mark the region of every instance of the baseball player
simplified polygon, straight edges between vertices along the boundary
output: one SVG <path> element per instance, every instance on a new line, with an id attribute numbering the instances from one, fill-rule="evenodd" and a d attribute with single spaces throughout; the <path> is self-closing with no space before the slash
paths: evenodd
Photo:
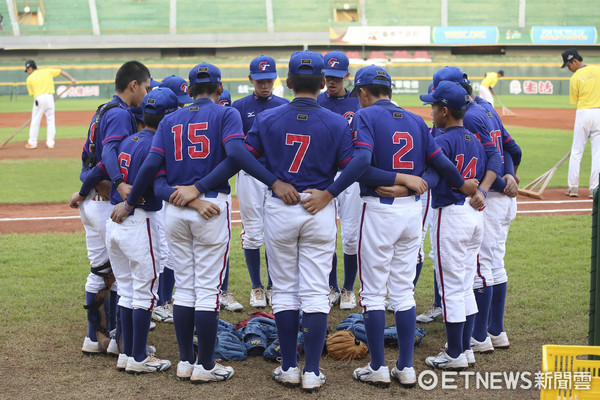
<path id="1" fill-rule="evenodd" d="M 174 325 L 180 353 L 176 376 L 196 383 L 227 380 L 234 374 L 233 368 L 215 363 L 213 357 L 220 303 L 220 288 L 225 274 L 230 242 L 230 191 L 228 180 L 236 171 L 223 173 L 222 164 L 226 164 L 227 148 L 231 142 L 237 142 L 243 150 L 243 135 L 241 119 L 237 110 L 216 104 L 222 91 L 220 70 L 212 64 L 202 63 L 190 70 L 188 93 L 194 98 L 194 103 L 166 116 L 161 122 L 154 137 L 150 153 L 137 177 L 130 195 L 125 203 L 113 212 L 113 220 L 118 221 L 128 214 L 163 163 L 167 182 L 171 187 L 166 194 L 158 194 L 164 199 L 174 199 L 179 195 L 173 187 L 183 190 L 196 190 L 192 198 L 204 200 L 204 210 L 194 210 L 168 203 L 166 210 L 166 227 L 175 260 L 175 278 L 177 290 L 174 295 Z M 198 359 L 194 357 L 193 336 L 195 328 L 198 338 Z"/>
<path id="2" fill-rule="evenodd" d="M 63 76 L 71 81 L 71 85 L 76 85 L 76 80 L 65 71 L 61 69 L 38 69 L 34 60 L 28 60 L 25 64 L 25 71 L 28 75 L 26 82 L 29 95 L 34 97 L 28 143 L 25 146 L 26 149 L 33 149 L 37 148 L 38 134 L 42 116 L 46 115 L 47 131 L 46 147 L 53 150 L 55 144 L 55 135 L 56 131 L 55 124 L 55 117 L 54 113 L 55 109 L 53 93 L 55 93 L 53 77 Z"/>
<path id="3" fill-rule="evenodd" d="M 295 98 L 291 103 L 259 114 L 246 137 L 246 145 L 256 157 L 264 157 L 266 170 L 282 181 L 292 184 L 292 190 L 283 195 L 274 190 L 265 202 L 265 243 L 270 259 L 270 268 L 273 281 L 273 305 L 282 355 L 282 365 L 274 370 L 273 377 L 278 383 L 291 386 L 301 385 L 304 391 L 317 391 L 326 381 L 325 375 L 318 370 L 327 327 L 327 315 L 330 310 L 327 279 L 330 272 L 335 249 L 336 225 L 335 206 L 331 200 L 361 175 L 368 164 L 367 158 L 352 158 L 353 141 L 348 123 L 343 117 L 319 106 L 317 102 L 319 91 L 325 86 L 323 57 L 318 53 L 302 51 L 293 53 L 290 59 L 287 83 L 294 93 Z M 296 344 L 300 310 L 303 311 L 302 327 L 304 335 L 305 363 L 302 373 L 297 365 Z M 348 164 L 338 179 L 334 182 L 337 168 Z"/>
<path id="4" fill-rule="evenodd" d="M 171 75 L 163 79 L 157 87 L 164 87 L 168 88 L 173 91 L 176 95 L 178 99 L 179 104 L 179 108 L 181 108 L 188 104 L 193 102 L 193 99 L 189 95 L 187 91 L 188 85 L 185 79 L 175 75 Z"/>
<path id="5" fill-rule="evenodd" d="M 391 103 L 391 78 L 383 68 L 375 66 L 360 68 L 356 75 L 353 95 L 357 95 L 362 109 L 357 112 L 352 123 L 357 149 L 364 149 L 371 153 L 369 157 L 372 166 L 386 172 L 389 178 L 385 185 L 401 184 L 415 191 L 416 195 L 397 196 L 388 194 L 390 187 L 375 189 L 378 184 L 370 176 L 361 178 L 360 192 L 363 203 L 361 212 L 359 242 L 359 273 L 361 285 L 361 304 L 365 313 L 365 326 L 371 361 L 366 367 L 356 369 L 353 374 L 355 379 L 375 385 L 387 387 L 390 383 L 390 372 L 384 358 L 385 298 L 388 291 L 392 309 L 395 313 L 399 351 L 398 361 L 392 370 L 392 376 L 397 378 L 403 386 L 412 387 L 416 385 L 416 376 L 413 364 L 414 332 L 416 328 L 416 313 L 414 297 L 414 281 L 422 231 L 420 195 L 427 190 L 427 184 L 419 177 L 423 172 L 427 162 L 443 174 L 453 185 L 471 193 L 476 189 L 476 182 L 469 182 L 466 186 L 463 178 L 435 142 L 422 118 Z M 392 227 L 388 224 L 390 220 L 396 221 Z"/>
<path id="6" fill-rule="evenodd" d="M 229 92 L 225 89 L 223 89 L 223 91 L 220 97 L 219 98 L 218 104 L 219 104 L 223 106 L 231 106 L 231 96 Z"/>
<path id="7" fill-rule="evenodd" d="M 563 64 L 561 68 L 567 67 L 573 74 L 570 79 L 570 104 L 577 104 L 576 114 L 571 152 L 569 163 L 567 196 L 578 197 L 580 163 L 588 138 L 591 144 L 592 162 L 589 186 L 589 197 L 593 199 L 593 191 L 597 188 L 600 170 L 600 67 L 585 64 L 581 56 L 574 47 L 562 52 Z"/>
<path id="8" fill-rule="evenodd" d="M 432 205 L 434 209 L 432 237 L 437 281 L 442 299 L 443 315 L 446 326 L 447 348 L 437 355 L 426 359 L 426 365 L 443 369 L 465 369 L 474 358 L 470 343 L 473 322 L 477 309 L 473 288 L 476 256 L 483 237 L 483 215 L 478 211 L 484 208 L 486 192 L 482 187 L 491 185 L 496 176 L 494 172 L 486 169 L 486 157 L 483 147 L 476 137 L 462 126 L 462 120 L 468 100 L 467 92 L 456 82 L 443 81 L 436 84 L 432 94 L 421 95 L 419 99 L 432 103 L 432 116 L 434 125 L 445 132 L 436 139 L 449 159 L 454 161 L 459 172 L 466 178 L 475 178 L 482 184 L 471 198 L 453 190 L 451 184 L 442 177 L 437 185 L 432 185 Z"/>
<path id="9" fill-rule="evenodd" d="M 361 204 L 358 183 L 354 183 L 337 197 L 335 201 L 341 224 L 344 256 L 344 282 L 341 293 L 337 281 L 337 255 L 334 254 L 332 270 L 329 278 L 330 292 L 329 298 L 332 306 L 339 301 L 341 309 L 353 309 L 356 305 L 356 300 L 354 292 L 354 287 L 357 271 L 357 243 Z M 344 84 L 348 79 L 349 75 L 348 69 L 349 65 L 349 59 L 343 52 L 333 51 L 324 55 L 325 69 L 325 75 L 327 91 L 320 94 L 317 100 L 319 105 L 343 116 L 351 123 L 355 113 L 360 107 L 357 98 L 351 97 L 349 92 L 345 89 Z"/>
<path id="10" fill-rule="evenodd" d="M 494 94 L 493 88 L 497 83 L 499 79 L 504 76 L 504 71 L 501 70 L 497 72 L 490 72 L 486 73 L 485 77 L 481 82 L 479 88 L 479 93 L 482 98 L 487 101 L 493 106 L 494 104 L 494 98 L 495 92 Z"/>
<path id="11" fill-rule="evenodd" d="M 137 125 L 134 118 L 128 109 L 129 105 L 136 107 L 140 105 L 146 93 L 150 80 L 149 70 L 142 64 L 136 61 L 131 61 L 122 65 L 116 74 L 115 83 L 115 95 L 109 103 L 100 107 L 90 126 L 87 139 L 82 152 L 82 166 L 81 177 L 82 181 L 97 163 L 101 161 L 122 198 L 128 193 L 130 186 L 124 182 L 119 166 L 117 154 L 117 147 L 123 139 L 137 131 Z M 73 193 L 70 202 L 71 207 L 78 208 L 86 233 L 86 243 L 91 270 L 86 282 L 86 307 L 88 311 L 88 334 L 84 340 L 82 351 L 87 354 L 99 353 L 108 350 L 97 335 L 101 319 L 98 311 L 98 293 L 106 289 L 112 270 L 105 244 L 106 222 L 110 215 L 112 207 L 109 202 L 109 192 L 112 181 L 104 180 L 88 193 Z M 110 312 L 108 318 L 109 324 L 107 331 L 112 330 L 116 324 L 116 285 L 112 285 L 111 290 Z M 118 355 L 115 341 L 111 339 L 109 352 Z"/>
<path id="12" fill-rule="evenodd" d="M 236 181 L 236 192 L 238 199 L 243 229 L 241 234 L 242 246 L 252 286 L 249 303 L 251 307 L 266 307 L 271 298 L 271 283 L 269 278 L 266 292 L 261 281 L 260 270 L 261 259 L 260 254 L 260 248 L 263 242 L 263 230 L 264 202 L 268 188 L 262 183 L 255 179 L 243 170 L 238 173 Z M 244 134 L 248 132 L 257 116 L 265 110 L 289 103 L 287 99 L 275 96 L 272 92 L 274 82 L 277 78 L 276 64 L 273 58 L 262 55 L 253 59 L 250 64 L 249 82 L 255 87 L 253 93 L 232 103 L 232 107 L 238 110 L 242 118 Z"/>

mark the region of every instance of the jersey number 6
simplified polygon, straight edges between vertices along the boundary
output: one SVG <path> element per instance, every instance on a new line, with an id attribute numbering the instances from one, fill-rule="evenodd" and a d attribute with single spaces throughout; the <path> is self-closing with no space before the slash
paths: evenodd
<path id="1" fill-rule="evenodd" d="M 205 135 L 197 135 L 197 131 L 208 130 L 208 125 L 207 121 L 202 123 L 189 123 L 187 129 L 189 142 L 193 144 L 187 147 L 189 157 L 193 159 L 205 159 L 210 153 L 210 139 Z M 172 126 L 172 132 L 174 135 L 175 160 L 180 162 L 183 158 L 183 124 Z M 197 145 L 200 145 L 200 150 L 198 150 Z"/>
<path id="2" fill-rule="evenodd" d="M 311 137 L 308 135 L 286 133 L 286 145 L 293 146 L 296 142 L 300 144 L 294 158 L 292 163 L 288 171 L 292 173 L 296 173 L 298 172 L 308 148 L 310 144 Z"/>

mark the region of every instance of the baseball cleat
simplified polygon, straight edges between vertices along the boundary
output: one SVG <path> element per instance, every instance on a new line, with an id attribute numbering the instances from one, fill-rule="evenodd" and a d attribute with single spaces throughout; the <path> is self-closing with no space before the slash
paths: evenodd
<path id="1" fill-rule="evenodd" d="M 495 336 L 490 333 L 488 333 L 489 337 L 491 340 L 493 347 L 499 349 L 507 349 L 510 347 L 510 343 L 508 339 L 507 335 L 505 331 L 504 331 L 499 334 L 500 335 Z"/>
<path id="2" fill-rule="evenodd" d="M 340 292 L 336 291 L 333 287 L 330 287 L 330 292 L 328 296 L 330 305 L 330 307 L 333 307 L 340 299 Z"/>
<path id="3" fill-rule="evenodd" d="M 113 338 L 111 338 L 111 339 L 108 346 L 106 351 L 108 355 L 116 357 L 120 356 L 120 353 L 117 341 Z"/>
<path id="4" fill-rule="evenodd" d="M 273 307 L 272 306 L 273 290 L 271 289 L 267 289 L 266 292 L 266 296 L 267 304 L 269 307 Z"/>
<path id="5" fill-rule="evenodd" d="M 491 338 L 488 336 L 485 340 L 481 342 L 472 337 L 470 343 L 471 349 L 473 352 L 485 354 L 491 353 L 494 351 L 494 347 L 492 344 Z"/>
<path id="6" fill-rule="evenodd" d="M 228 366 L 224 366 L 216 362 L 214 366 L 211 370 L 206 370 L 203 366 L 199 364 L 195 364 L 193 372 L 189 380 L 193 383 L 203 383 L 223 381 L 230 379 L 234 375 L 234 371 L 232 367 Z"/>
<path id="7" fill-rule="evenodd" d="M 440 352 L 437 356 L 427 357 L 425 363 L 429 366 L 441 369 L 460 371 L 465 370 L 468 366 L 468 362 L 466 357 L 464 353 L 461 353 L 458 357 L 454 358 L 450 357 L 445 350 Z"/>
<path id="8" fill-rule="evenodd" d="M 428 310 L 421 314 L 416 317 L 416 321 L 422 323 L 429 323 L 433 322 L 439 318 L 441 315 L 442 317 L 443 312 L 442 308 L 433 304 Z"/>
<path id="9" fill-rule="evenodd" d="M 300 386 L 301 382 L 300 369 L 297 367 L 291 367 L 285 371 L 279 366 L 273 371 L 272 376 L 274 380 L 284 386 L 291 387 L 295 387 Z"/>
<path id="10" fill-rule="evenodd" d="M 414 367 L 406 367 L 401 370 L 400 371 L 395 364 L 391 371 L 391 377 L 398 379 L 399 383 L 404 387 L 409 388 L 415 387 L 417 382 L 416 373 Z"/>
<path id="11" fill-rule="evenodd" d="M 28 143 L 25 146 L 26 149 L 36 149 L 37 147 L 37 145 L 32 145 Z"/>
<path id="12" fill-rule="evenodd" d="M 264 288 L 260 287 L 259 287 L 252 289 L 250 296 L 250 301 L 249 303 L 251 307 L 255 307 L 259 308 L 266 307 L 267 303 L 266 296 Z"/>
<path id="13" fill-rule="evenodd" d="M 356 380 L 368 383 L 372 385 L 380 387 L 385 388 L 389 387 L 390 383 L 390 374 L 388 366 L 380 366 L 378 370 L 373 370 L 369 362 L 366 367 L 358 368 L 353 371 L 353 376 Z"/>
<path id="14" fill-rule="evenodd" d="M 341 293 L 340 304 L 340 309 L 343 310 L 347 310 L 352 309 L 356 307 L 356 297 L 353 291 L 349 291 L 345 289 L 342 289 Z"/>
<path id="15" fill-rule="evenodd" d="M 159 359 L 152 354 L 146 357 L 143 361 L 139 362 L 135 361 L 134 357 L 129 357 L 125 368 L 126 372 L 132 374 L 151 373 L 163 371 L 171 367 L 171 362 L 168 360 L 163 360 Z"/>
<path id="16" fill-rule="evenodd" d="M 160 306 L 156 306 L 152 311 L 152 319 L 159 322 L 172 323 L 173 323 L 173 316 L 172 311 L 170 312 L 168 307 L 167 306 L 168 303 L 163 304 L 165 305 Z"/>
<path id="17" fill-rule="evenodd" d="M 149 326 L 149 330 L 154 330 L 156 327 L 156 323 L 152 321 L 151 321 Z"/>
<path id="18" fill-rule="evenodd" d="M 302 390 L 309 392 L 314 392 L 324 385 L 326 381 L 326 377 L 321 371 L 318 376 L 313 372 L 304 372 L 302 375 Z"/>
<path id="19" fill-rule="evenodd" d="M 125 371 L 125 369 L 126 369 L 129 357 L 126 354 L 122 353 L 118 355 L 117 363 L 117 367 L 116 367 L 118 371 Z"/>
<path id="20" fill-rule="evenodd" d="M 578 197 L 578 188 L 576 187 L 569 187 L 565 193 L 567 196 L 572 197 Z"/>
<path id="21" fill-rule="evenodd" d="M 82 352 L 87 355 L 104 353 L 106 350 L 102 348 L 98 342 L 96 342 L 92 341 L 89 337 L 85 337 L 82 348 Z"/>
<path id="22" fill-rule="evenodd" d="M 224 309 L 229 311 L 238 312 L 243 310 L 243 306 L 236 300 L 230 292 L 224 292 L 221 294 L 220 301 L 220 309 Z"/>
<path id="23" fill-rule="evenodd" d="M 476 362 L 474 354 L 474 351 L 471 349 L 467 350 L 465 350 L 463 354 L 464 354 L 467 360 L 469 368 L 474 366 Z"/>
<path id="24" fill-rule="evenodd" d="M 53 144 L 48 144 L 45 146 L 49 149 L 54 149 L 55 147 L 55 145 Z"/>
<path id="25" fill-rule="evenodd" d="M 189 380 L 192 375 L 194 368 L 194 364 L 192 364 L 187 361 L 179 361 L 177 365 L 177 374 L 176 372 L 177 377 L 181 380 Z"/>

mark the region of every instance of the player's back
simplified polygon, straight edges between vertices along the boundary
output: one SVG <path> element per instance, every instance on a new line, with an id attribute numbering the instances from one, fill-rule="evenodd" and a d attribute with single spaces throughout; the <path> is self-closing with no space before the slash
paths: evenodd
<path id="1" fill-rule="evenodd" d="M 353 142 L 349 126 L 346 120 L 341 116 L 319 106 L 315 99 L 303 98 L 296 98 L 292 103 L 262 112 L 248 134 L 246 141 L 253 153 L 262 155 L 265 159 L 266 166 L 278 179 L 291 184 L 300 192 L 308 188 L 325 189 L 333 180 L 339 166 L 342 166 L 351 159 Z"/>
<path id="2" fill-rule="evenodd" d="M 211 172 L 220 162 L 226 158 L 224 143 L 233 134 L 244 135 L 241 131 L 241 121 L 238 111 L 230 107 L 223 107 L 214 103 L 209 98 L 202 98 L 190 105 L 165 116 L 160 123 L 152 144 L 151 152 L 155 152 L 164 156 L 167 180 L 170 185 L 189 185 Z M 219 192 L 229 193 L 229 185 L 227 180 L 214 189 Z"/>
<path id="3" fill-rule="evenodd" d="M 486 168 L 487 158 L 482 146 L 478 139 L 470 132 L 462 126 L 454 126 L 446 129 L 443 134 L 436 138 L 437 143 L 441 146 L 445 154 L 455 165 L 461 174 L 465 179 L 477 178 L 480 182 L 484 175 Z M 436 208 L 445 206 L 459 202 L 465 199 L 466 196 L 453 188 L 442 176 L 438 184 L 432 191 L 433 195 L 432 207 Z"/>
<path id="4" fill-rule="evenodd" d="M 233 102 L 231 106 L 238 110 L 242 119 L 244 135 L 249 131 L 257 115 L 266 110 L 274 108 L 284 104 L 288 104 L 289 100 L 272 94 L 266 98 L 260 97 L 253 93 L 249 95 Z"/>

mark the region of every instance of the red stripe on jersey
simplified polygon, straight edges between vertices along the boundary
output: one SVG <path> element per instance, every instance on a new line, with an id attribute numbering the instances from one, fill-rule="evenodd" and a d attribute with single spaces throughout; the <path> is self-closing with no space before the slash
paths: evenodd
<path id="1" fill-rule="evenodd" d="M 236 134 L 231 134 L 225 137 L 222 142 L 224 145 L 228 140 L 232 139 L 237 138 L 245 139 L 245 135 L 242 133 L 234 133 Z"/>
<path id="2" fill-rule="evenodd" d="M 98 166 L 102 171 L 108 175 L 108 173 L 106 169 L 102 163 L 103 162 L 98 162 L 97 166 L 98 164 Z"/>
<path id="3" fill-rule="evenodd" d="M 245 145 L 248 150 L 257 158 L 261 157 L 260 156 L 260 154 L 253 148 L 248 144 L 246 143 Z"/>
<path id="4" fill-rule="evenodd" d="M 125 136 L 123 135 L 115 135 L 104 138 L 106 139 L 102 142 L 104 146 L 109 140 L 110 141 L 114 139 L 119 139 L 121 140 L 125 138 Z"/>
<path id="5" fill-rule="evenodd" d="M 485 278 L 481 272 L 481 266 L 479 258 L 479 253 L 477 256 L 477 275 L 482 281 L 483 287 L 487 287 L 487 282 Z"/>
<path id="6" fill-rule="evenodd" d="M 165 171 L 164 169 L 159 171 L 155 174 L 153 179 L 155 179 L 161 176 L 166 175 L 166 169 Z"/>
<path id="7" fill-rule="evenodd" d="M 152 265 L 154 276 L 151 282 L 150 289 L 150 293 L 152 297 L 151 304 L 149 310 L 151 310 L 154 308 L 156 300 L 156 296 L 153 292 L 152 288 L 153 289 L 157 279 L 156 267 L 156 263 L 153 250 L 152 243 L 152 238 L 150 224 L 150 219 L 146 218 L 148 238 L 149 242 L 149 247 L 150 253 L 152 260 Z"/>
<path id="8" fill-rule="evenodd" d="M 338 165 L 340 167 L 348 163 L 352 158 L 353 157 L 349 157 L 341 161 Z"/>
<path id="9" fill-rule="evenodd" d="M 164 149 L 156 147 L 152 147 L 151 146 L 150 151 L 155 151 L 160 153 L 164 155 L 165 153 Z"/>
<path id="10" fill-rule="evenodd" d="M 373 146 L 370 145 L 370 144 L 363 142 L 357 142 L 359 141 L 355 142 L 355 146 L 363 146 L 368 148 L 373 151 Z"/>
<path id="11" fill-rule="evenodd" d="M 438 262 L 438 268 L 440 280 L 442 291 L 441 296 L 443 304 L 444 321 L 447 322 L 447 311 L 445 297 L 445 289 L 443 277 L 443 272 L 441 260 L 441 251 L 440 240 L 441 222 L 442 212 L 443 208 L 439 208 L 438 219 L 437 235 L 436 242 Z"/>
<path id="12" fill-rule="evenodd" d="M 437 150 L 436 150 L 425 159 L 428 160 L 429 160 L 439 153 L 441 152 L 441 147 L 438 147 Z"/>
<path id="13" fill-rule="evenodd" d="M 361 214 L 361 218 L 359 231 L 358 252 L 358 273 L 359 279 L 361 286 L 359 293 L 360 298 L 359 302 L 359 306 L 363 307 L 363 309 L 366 313 L 366 308 L 362 304 L 362 292 L 363 288 L 362 271 L 362 264 L 361 251 L 362 241 L 363 227 L 366 208 L 366 203 L 363 203 L 363 209 Z"/>
<path id="14" fill-rule="evenodd" d="M 483 148 L 484 147 L 488 147 L 491 146 L 496 147 L 496 145 L 492 142 L 485 142 L 487 143 L 482 143 Z"/>
<path id="15" fill-rule="evenodd" d="M 504 140 L 503 143 L 504 144 L 508 143 L 512 138 L 509 134 L 507 138 L 507 139 Z"/>

